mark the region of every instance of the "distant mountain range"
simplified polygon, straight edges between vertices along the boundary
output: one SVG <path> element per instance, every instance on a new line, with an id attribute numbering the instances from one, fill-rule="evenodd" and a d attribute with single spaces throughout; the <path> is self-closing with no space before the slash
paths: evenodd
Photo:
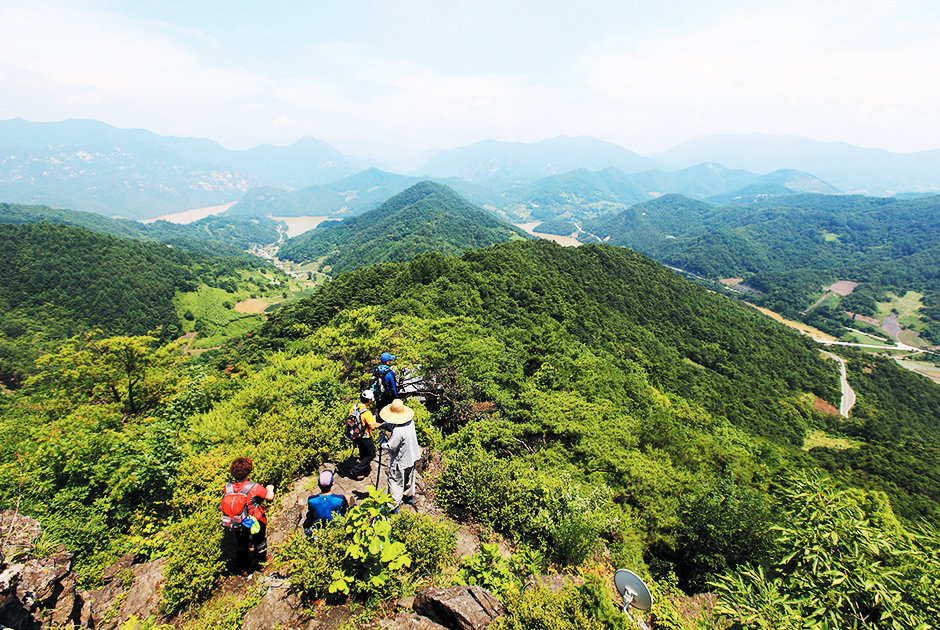
<path id="1" fill-rule="evenodd" d="M 363 162 L 344 155 L 324 142 L 306 138 L 286 147 L 263 145 L 244 151 L 230 151 L 207 139 L 163 137 L 141 129 L 118 129 L 97 121 L 71 120 L 53 123 L 34 123 L 19 118 L 0 122 L 0 201 L 47 205 L 133 219 L 146 219 L 165 214 L 238 200 L 250 189 L 258 186 L 297 187 L 339 180 L 366 167 Z"/>
<path id="2" fill-rule="evenodd" d="M 529 235 L 474 206 L 445 185 L 429 181 L 422 181 L 396 195 L 374 210 L 320 227 L 289 240 L 279 251 L 279 258 L 300 262 L 320 261 L 321 269 L 334 274 L 384 262 L 405 263 L 424 252 L 433 251 L 448 255 L 458 254 L 469 249 L 478 249 L 511 240 L 529 239 Z"/>
<path id="3" fill-rule="evenodd" d="M 423 174 L 433 177 L 455 177 L 472 182 L 500 186 L 526 184 L 548 176 L 557 175 L 578 169 L 597 171 L 612 167 L 626 173 L 634 173 L 668 167 L 650 158 L 646 158 L 624 148 L 586 136 L 575 138 L 560 136 L 555 138 L 534 143 L 511 143 L 489 140 L 449 151 L 442 151 L 428 161 L 422 169 Z"/>
<path id="4" fill-rule="evenodd" d="M 890 196 L 899 192 L 940 192 L 940 149 L 911 153 L 895 153 L 873 148 L 862 148 L 842 142 L 823 142 L 796 136 L 781 136 L 756 133 L 748 135 L 721 135 L 705 136 L 676 146 L 653 157 L 675 168 L 683 168 L 709 161 L 717 162 L 729 168 L 745 169 L 752 172 L 765 173 L 785 168 L 809 172 L 843 191 L 878 196 Z"/>
<path id="5" fill-rule="evenodd" d="M 307 137 L 285 148 L 263 145 L 242 151 L 230 151 L 207 139 L 163 137 L 141 129 L 121 130 L 97 121 L 76 120 L 42 124 L 16 119 L 0 122 L 0 201 L 55 206 L 138 220 L 228 202 L 238 202 L 229 212 L 241 216 L 350 216 L 376 208 L 381 202 L 426 178 L 445 183 L 472 202 L 507 220 L 520 221 L 599 216 L 663 194 L 676 193 L 720 203 L 742 203 L 790 193 L 859 191 L 874 195 L 910 194 L 940 191 L 940 150 L 903 154 L 786 136 L 710 136 L 680 145 L 651 158 L 594 138 L 561 136 L 536 143 L 483 142 L 434 154 L 419 169 L 403 174 L 376 167 L 377 162 L 344 155 L 327 143 Z"/>

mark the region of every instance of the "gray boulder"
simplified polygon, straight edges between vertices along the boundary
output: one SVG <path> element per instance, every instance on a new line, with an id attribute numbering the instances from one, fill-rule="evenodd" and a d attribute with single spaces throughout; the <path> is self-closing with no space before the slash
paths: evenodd
<path id="1" fill-rule="evenodd" d="M 414 602 L 414 611 L 451 630 L 480 630 L 487 627 L 497 618 L 505 614 L 505 607 L 493 594 L 477 586 L 455 586 L 446 588 L 427 588 L 416 594 Z"/>
<path id="2" fill-rule="evenodd" d="M 247 613 L 242 624 L 243 630 L 273 630 L 277 628 L 295 628 L 300 627 L 300 620 L 304 617 L 300 595 L 291 591 L 289 582 L 282 582 L 271 584 L 256 607 Z"/>

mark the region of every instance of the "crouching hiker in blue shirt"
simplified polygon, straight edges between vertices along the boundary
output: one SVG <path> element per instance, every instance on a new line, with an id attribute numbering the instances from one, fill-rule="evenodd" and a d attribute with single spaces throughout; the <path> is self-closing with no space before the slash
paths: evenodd
<path id="1" fill-rule="evenodd" d="M 333 519 L 335 514 L 346 515 L 350 504 L 344 495 L 332 493 L 332 489 L 334 481 L 334 474 L 329 471 L 323 471 L 318 478 L 318 483 L 320 490 L 320 495 L 309 496 L 307 514 L 302 527 L 309 536 L 314 526 L 321 527 Z"/>

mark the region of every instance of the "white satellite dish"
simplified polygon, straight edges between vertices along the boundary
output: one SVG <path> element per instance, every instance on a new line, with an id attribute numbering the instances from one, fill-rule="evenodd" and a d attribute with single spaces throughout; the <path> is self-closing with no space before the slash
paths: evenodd
<path id="1" fill-rule="evenodd" d="M 623 599 L 623 611 L 640 629 L 649 630 L 642 620 L 635 619 L 630 613 L 629 608 L 635 608 L 642 611 L 649 611 L 652 606 L 652 594 L 641 578 L 633 572 L 627 569 L 620 569 L 615 572 L 613 579 L 615 587 Z"/>

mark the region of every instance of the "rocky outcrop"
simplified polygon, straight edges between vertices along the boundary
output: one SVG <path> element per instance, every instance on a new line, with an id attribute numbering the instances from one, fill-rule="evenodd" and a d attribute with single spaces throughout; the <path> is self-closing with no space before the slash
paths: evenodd
<path id="1" fill-rule="evenodd" d="M 496 618 L 505 614 L 505 607 L 493 594 L 477 586 L 456 586 L 444 588 L 433 587 L 422 590 L 415 596 L 414 605 L 415 612 L 451 630 L 481 630 L 488 627 Z"/>
<path id="2" fill-rule="evenodd" d="M 301 621 L 304 617 L 300 595 L 292 591 L 289 582 L 277 581 L 271 583 L 258 605 L 245 616 L 242 625 L 243 630 L 273 630 L 277 628 L 296 628 L 301 626 Z"/>
<path id="3" fill-rule="evenodd" d="M 423 617 L 413 613 L 401 612 L 394 619 L 389 622 L 389 625 L 381 625 L 386 630 L 450 630 L 426 617 Z"/>
<path id="4" fill-rule="evenodd" d="M 76 578 L 71 569 L 72 555 L 61 549 L 46 557 L 35 557 L 34 548 L 42 533 L 41 527 L 35 519 L 6 510 L 0 516 L 0 538 L 3 542 L 4 561 L 0 565 L 0 625 L 18 630 L 37 630 L 42 627 L 63 627 L 67 625 L 80 625 L 88 619 L 83 614 L 85 598 L 84 593 L 78 590 Z"/>
<path id="5" fill-rule="evenodd" d="M 160 559 L 148 562 L 136 563 L 134 555 L 130 552 L 106 569 L 102 577 L 103 586 L 89 594 L 89 604 L 87 614 L 91 620 L 91 627 L 101 630 L 111 630 L 120 626 L 132 615 L 139 619 L 146 619 L 152 616 L 159 617 L 159 604 L 165 579 L 163 575 L 166 559 Z"/>

